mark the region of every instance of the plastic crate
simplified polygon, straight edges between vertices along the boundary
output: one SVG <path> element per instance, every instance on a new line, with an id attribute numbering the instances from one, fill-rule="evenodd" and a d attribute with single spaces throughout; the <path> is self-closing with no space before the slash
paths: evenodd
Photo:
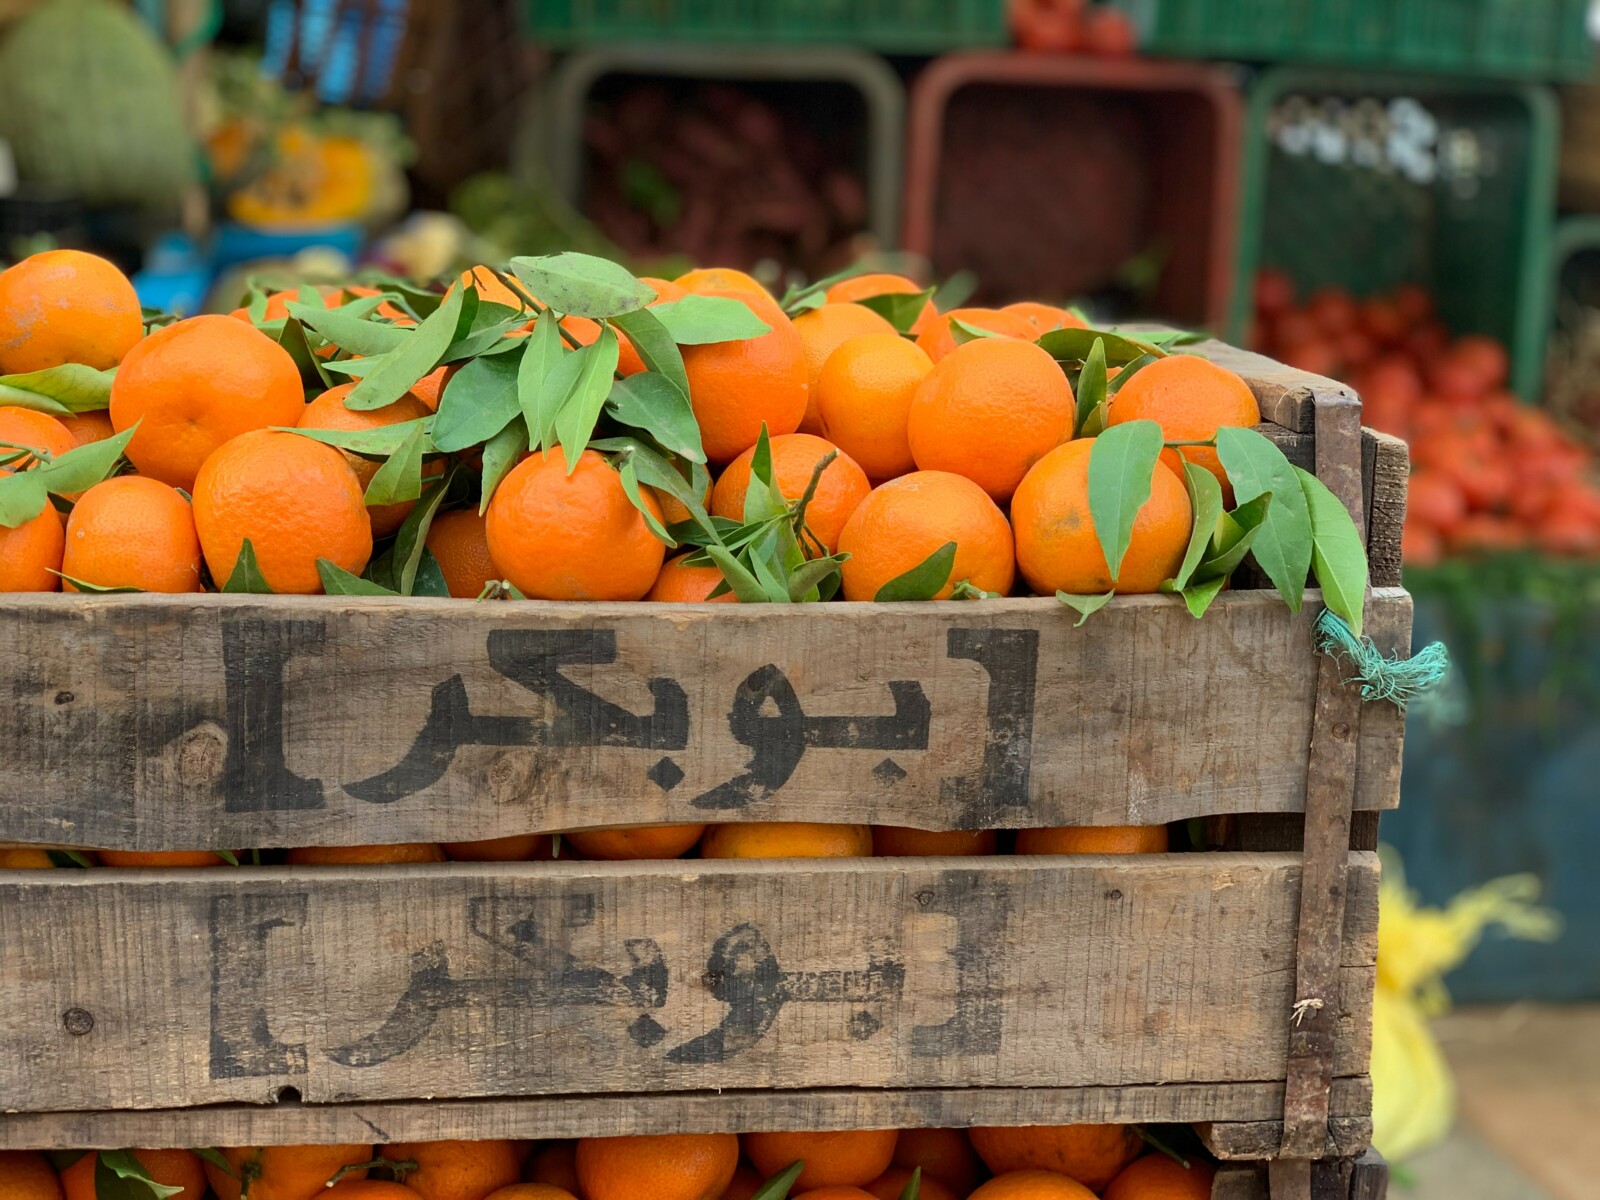
<path id="1" fill-rule="evenodd" d="M 899 53 L 935 53 L 966 48 L 1006 45 L 1010 40 L 1002 0 L 527 0 L 528 30 L 536 40 L 554 46 L 604 44 L 619 40 L 719 41 L 825 43 Z"/>
<path id="2" fill-rule="evenodd" d="M 1262 265 L 1285 269 L 1304 290 L 1337 284 L 1361 296 L 1412 281 L 1433 291 L 1443 320 L 1457 333 L 1484 333 L 1501 339 L 1513 355 L 1513 389 L 1529 400 L 1539 395 L 1549 308 L 1547 265 L 1554 218 L 1558 117 L 1553 92 L 1539 84 L 1481 83 L 1285 67 L 1265 72 L 1250 95 L 1237 280 L 1230 329 L 1241 337 L 1251 315 L 1248 283 Z"/>
<path id="3" fill-rule="evenodd" d="M 1122 307 L 1114 316 L 1149 316 L 1217 328 L 1225 321 L 1232 282 L 1242 101 L 1229 76 L 1212 67 L 1142 60 L 989 53 L 945 57 L 920 74 L 911 96 L 903 239 L 907 250 L 930 258 L 938 275 L 969 269 L 977 276 L 976 302 L 1093 300 L 1098 309 Z M 1145 254 L 1156 264 L 1153 290 L 1141 297 L 1115 286 L 1120 271 Z"/>
<path id="4" fill-rule="evenodd" d="M 1596 56 L 1586 28 L 1588 0 L 1119 0 L 1144 26 L 1144 47 L 1152 53 L 1188 57 L 1305 62 L 1356 68 L 1408 68 L 1468 75 L 1538 79 L 1578 79 L 1592 72 Z"/>

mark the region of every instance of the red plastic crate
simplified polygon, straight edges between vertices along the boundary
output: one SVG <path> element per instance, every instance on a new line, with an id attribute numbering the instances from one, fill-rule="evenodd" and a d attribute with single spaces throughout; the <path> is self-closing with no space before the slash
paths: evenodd
<path id="1" fill-rule="evenodd" d="M 1142 254 L 1160 254 L 1160 271 L 1150 294 L 1114 316 L 1139 315 L 1222 328 L 1232 288 L 1243 100 L 1225 71 L 1193 64 L 985 53 L 946 57 L 932 64 L 916 81 L 911 92 L 903 231 L 905 249 L 929 257 L 940 276 L 965 268 L 977 274 L 976 303 L 1002 303 L 1020 299 L 1069 300 L 1111 288 L 1128 263 Z"/>

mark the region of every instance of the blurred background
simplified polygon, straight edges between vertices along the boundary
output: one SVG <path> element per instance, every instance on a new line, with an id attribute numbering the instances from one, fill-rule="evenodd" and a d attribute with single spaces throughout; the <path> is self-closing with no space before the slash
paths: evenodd
<path id="1" fill-rule="evenodd" d="M 1387 870 L 1375 1060 L 1380 1145 L 1419 1198 L 1595 1197 L 1586 1146 L 1600 1115 L 1600 480 L 1600 108 L 1590 0 L 74 0 L 0 0 L 0 264 L 58 244 L 97 250 L 133 272 L 145 305 L 185 313 L 231 310 L 252 277 L 277 285 L 344 277 L 359 264 L 428 280 L 515 255 L 581 248 L 669 278 L 692 264 L 740 266 L 774 286 L 868 263 L 940 284 L 939 307 L 1029 299 L 1078 305 L 1099 323 L 1154 318 L 1208 331 L 1358 388 L 1368 424 L 1412 442 L 1405 581 L 1417 598 L 1417 643 L 1445 640 L 1456 665 L 1447 688 L 1412 706 L 1401 810 L 1384 818 Z"/>

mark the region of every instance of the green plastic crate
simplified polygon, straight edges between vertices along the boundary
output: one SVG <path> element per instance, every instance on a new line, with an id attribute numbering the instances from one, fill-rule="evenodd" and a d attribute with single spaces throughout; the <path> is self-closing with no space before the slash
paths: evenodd
<path id="1" fill-rule="evenodd" d="M 1004 15 L 1004 0 L 527 0 L 528 28 L 533 39 L 558 47 L 622 41 L 710 41 L 815 43 L 852 46 L 886 52 L 923 53 L 1009 44 L 1010 38 Z"/>
<path id="2" fill-rule="evenodd" d="M 1251 316 L 1251 281 L 1263 265 L 1287 270 L 1303 291 L 1334 284 L 1362 296 L 1413 281 L 1433 291 L 1442 319 L 1459 333 L 1482 332 L 1501 339 L 1512 353 L 1514 390 L 1529 400 L 1539 397 L 1549 310 L 1548 264 L 1554 219 L 1559 117 L 1554 94 L 1542 85 L 1462 81 L 1283 67 L 1264 72 L 1249 96 L 1237 281 L 1229 328 L 1242 338 Z M 1436 132 L 1432 153 L 1418 156 L 1429 123 Z"/>
<path id="3" fill-rule="evenodd" d="M 1476 76 L 1559 80 L 1583 78 L 1592 72 L 1596 56 L 1586 28 L 1589 0 L 1117 0 L 1142 26 L 1147 51 L 1170 56 L 1313 63 L 1354 68 L 1409 68 Z"/>

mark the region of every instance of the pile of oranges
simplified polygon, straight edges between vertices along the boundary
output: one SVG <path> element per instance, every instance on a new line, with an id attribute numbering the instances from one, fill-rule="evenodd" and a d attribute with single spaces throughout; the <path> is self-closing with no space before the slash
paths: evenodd
<path id="1" fill-rule="evenodd" d="M 1541 409 L 1525 404 L 1507 390 L 1509 358 L 1500 342 L 1478 335 L 1454 338 L 1435 314 L 1429 294 L 1412 285 L 1359 301 L 1339 288 L 1324 288 L 1297 304 L 1294 283 L 1280 271 L 1263 271 L 1257 282 L 1257 345 L 1288 364 L 1350 382 L 1362 399 L 1364 423 L 1410 442 L 1412 462 L 1403 550 L 1407 566 L 1427 567 L 1449 557 L 1531 550 L 1560 557 L 1600 557 L 1600 494 L 1593 455 Z"/>
<path id="2" fill-rule="evenodd" d="M 1216 1169 L 1207 1162 L 1146 1150 L 1145 1138 L 1132 1126 L 1112 1124 L 955 1129 L 625 1136 L 533 1143 L 509 1140 L 222 1148 L 203 1151 L 142 1149 L 116 1152 L 116 1166 L 173 1191 L 170 1200 L 241 1200 L 241 1194 L 275 1200 L 660 1200 L 778 1200 L 791 1196 L 819 1200 L 1089 1200 L 1209 1200 Z M 8 1200 L 95 1200 L 96 1151 L 76 1156 L 59 1172 L 42 1153 L 0 1151 L 0 1193 Z"/>
<path id="3" fill-rule="evenodd" d="M 325 339 L 297 359 L 280 330 L 300 291 L 275 293 L 251 310 L 185 319 L 146 331 L 131 285 L 111 263 L 77 251 L 32 256 L 0 274 L 0 379 L 35 388 L 45 399 L 0 407 L 0 472 L 43 468 L 80 445 L 119 436 L 125 456 L 102 482 L 62 495 L 24 521 L 5 524 L 4 478 L 0 476 L 0 591 L 98 590 L 322 592 L 331 577 L 361 576 L 411 536 L 442 593 L 470 599 L 493 593 L 553 600 L 732 601 L 722 571 L 703 554 L 673 553 L 666 527 L 692 516 L 677 496 L 629 481 L 598 441 L 572 456 L 556 444 L 486 469 L 497 452 L 489 437 L 446 454 L 425 443 L 421 479 L 449 485 L 418 524 L 418 496 L 382 488 L 400 451 L 348 440 L 390 427 L 429 426 L 451 388 L 480 387 L 488 357 L 536 330 L 541 307 L 497 272 L 477 267 L 454 283 L 521 322 L 482 358 L 438 363 L 382 408 L 351 406 L 352 381 L 329 387 L 332 370 L 362 374 L 361 355 Z M 696 295 L 736 301 L 760 320 L 759 336 L 680 347 L 689 400 L 708 467 L 708 517 L 739 523 L 757 454 L 770 454 L 775 487 L 794 504 L 816 483 L 804 512 L 806 555 L 837 554 L 845 600 L 867 600 L 953 542 L 954 562 L 930 597 L 1153 591 L 1180 567 L 1194 520 L 1178 452 L 1222 476 L 1213 450 L 1199 445 L 1168 453 L 1156 469 L 1117 578 L 1112 579 L 1088 506 L 1089 437 L 1074 437 L 1080 414 L 1067 371 L 1036 339 L 1083 322 L 1069 311 L 1037 303 L 939 313 L 925 303 L 902 330 L 864 301 L 921 293 L 914 281 L 893 275 L 854 276 L 787 310 L 749 275 L 709 268 L 671 280 L 645 280 L 658 305 Z M 1143 418 L 1158 422 L 1167 440 L 1206 440 L 1223 425 L 1255 425 L 1260 413 L 1240 378 L 1197 356 L 1159 353 L 1126 378 L 1103 411 L 1104 426 Z M 364 336 L 396 338 L 419 323 L 403 295 L 355 286 L 320 288 L 321 308 L 369 297 Z M 113 374 L 104 408 L 36 381 L 67 364 Z M 560 334 L 576 347 L 614 336 L 612 326 L 568 315 Z M 617 382 L 647 369 L 638 348 L 621 335 Z"/>

